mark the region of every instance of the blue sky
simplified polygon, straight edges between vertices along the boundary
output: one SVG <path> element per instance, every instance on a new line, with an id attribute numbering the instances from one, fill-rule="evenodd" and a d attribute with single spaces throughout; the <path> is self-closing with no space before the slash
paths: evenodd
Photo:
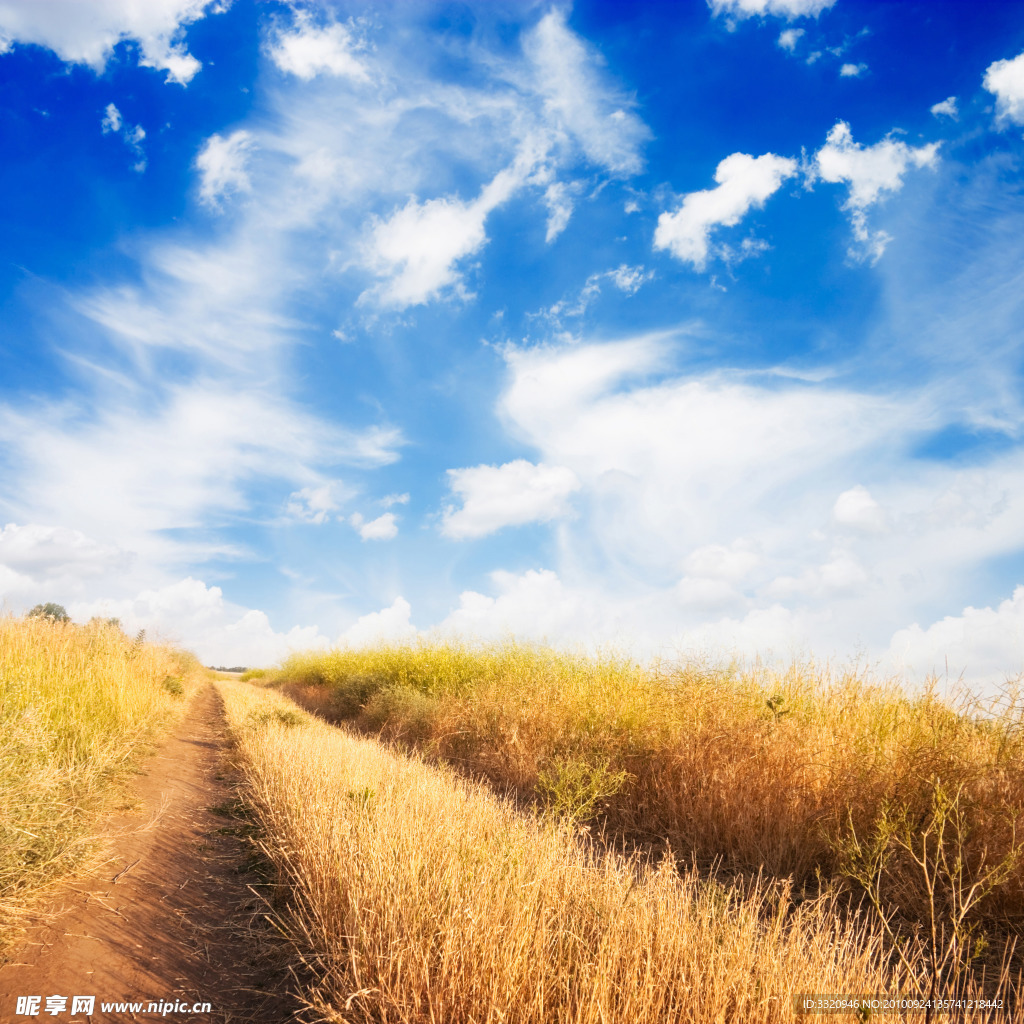
<path id="1" fill-rule="evenodd" d="M 453 633 L 666 655 L 859 657 L 918 677 L 934 669 L 989 685 L 1024 669 L 1024 189 L 1024 5 L 856 2 L 852 0 L 703 0 L 641 3 L 292 3 L 273 0 L 0 0 L 0 595 L 11 612 L 56 599 L 80 621 L 101 613 L 188 644 L 210 663 L 268 664 L 295 647 Z"/>

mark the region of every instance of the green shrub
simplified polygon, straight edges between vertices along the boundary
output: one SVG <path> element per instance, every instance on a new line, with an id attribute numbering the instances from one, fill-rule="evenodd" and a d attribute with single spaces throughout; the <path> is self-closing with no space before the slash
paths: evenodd
<path id="1" fill-rule="evenodd" d="M 61 622 L 70 622 L 70 617 L 65 609 L 62 605 L 52 602 L 35 605 L 28 613 L 28 617 L 42 617 Z"/>

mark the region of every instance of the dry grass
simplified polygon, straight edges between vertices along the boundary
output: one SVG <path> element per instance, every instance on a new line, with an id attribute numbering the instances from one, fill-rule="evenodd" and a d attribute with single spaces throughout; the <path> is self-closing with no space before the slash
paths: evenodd
<path id="1" fill-rule="evenodd" d="M 0 617 L 0 945 L 9 940 L 18 915 L 50 882 L 74 868 L 90 852 L 97 815 L 120 791 L 118 784 L 136 763 L 141 751 L 182 713 L 193 677 L 201 671 L 195 658 L 168 648 L 134 641 L 109 624 L 83 627 L 42 618 L 17 619 Z"/>
<path id="2" fill-rule="evenodd" d="M 649 668 L 615 659 L 592 660 L 524 646 L 417 645 L 310 653 L 290 658 L 275 678 L 303 704 L 488 779 L 501 792 L 508 788 L 635 845 L 666 842 L 687 862 L 749 876 L 761 873 L 802 886 L 851 879 L 855 899 L 869 870 L 880 906 L 904 933 L 942 921 L 958 903 L 958 888 L 986 880 L 962 924 L 974 946 L 959 959 L 994 970 L 1024 921 L 1024 699 L 1009 687 L 1001 703 L 984 708 L 967 698 L 941 698 L 935 687 L 910 695 L 899 684 L 797 664 L 786 671 L 709 669 L 704 667 Z M 942 827 L 943 846 L 923 849 L 937 875 L 930 884 L 915 858 Z M 939 821 L 955 797 L 955 820 Z"/>
<path id="3" fill-rule="evenodd" d="M 279 694 L 238 683 L 220 683 L 243 777 L 243 796 L 259 820 L 265 851 L 276 866 L 290 896 L 279 908 L 282 926 L 320 982 L 310 998 L 326 1021 L 473 1024 L 586 1024 L 743 1021 L 752 1024 L 793 1020 L 792 996 L 798 992 L 867 993 L 907 991 L 924 980 L 915 970 L 888 964 L 879 932 L 864 924 L 842 923 L 829 896 L 794 901 L 789 884 L 763 882 L 742 889 L 675 869 L 667 860 L 658 868 L 596 851 L 550 818 L 533 818 L 444 766 L 433 766 L 310 719 Z"/>

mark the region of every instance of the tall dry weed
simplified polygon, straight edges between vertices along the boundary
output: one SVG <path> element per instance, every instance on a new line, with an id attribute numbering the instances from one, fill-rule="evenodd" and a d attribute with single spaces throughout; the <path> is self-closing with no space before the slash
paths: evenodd
<path id="1" fill-rule="evenodd" d="M 957 791 L 964 825 L 948 853 L 961 859 L 968 877 L 994 862 L 1014 864 L 970 908 L 969 924 L 979 929 L 996 960 L 1024 920 L 1024 699 L 1010 686 L 1000 702 L 983 707 L 966 695 L 943 697 L 935 685 L 912 694 L 896 681 L 799 664 L 780 671 L 760 666 L 744 671 L 688 665 L 647 668 L 625 660 L 576 658 L 545 649 L 512 645 L 485 647 L 423 644 L 308 653 L 288 659 L 276 677 L 290 693 L 323 714 L 417 748 L 523 797 L 571 805 L 573 787 L 592 823 L 631 844 L 667 843 L 688 862 L 752 876 L 760 872 L 807 887 L 824 880 L 857 879 L 846 853 L 851 835 L 870 836 L 888 814 L 924 823 L 938 788 Z M 918 864 L 895 851 L 881 873 L 878 898 L 910 932 L 928 921 L 930 909 Z"/>
<path id="2" fill-rule="evenodd" d="M 276 910 L 282 927 L 318 982 L 309 998 L 326 1021 L 473 1024 L 584 1024 L 742 1021 L 757 1024 L 792 1021 L 795 993 L 869 993 L 917 991 L 927 980 L 912 968 L 888 962 L 879 928 L 842 922 L 829 895 L 797 901 L 789 884 L 761 880 L 743 888 L 685 871 L 598 851 L 552 820 L 524 815 L 487 789 L 442 766 L 434 766 L 296 714 L 294 706 L 276 693 L 235 683 L 220 683 L 244 781 L 243 796 L 259 821 L 264 851 L 277 867 L 286 894 Z M 892 1022 L 899 1015 L 879 1014 L 871 1019 Z"/>

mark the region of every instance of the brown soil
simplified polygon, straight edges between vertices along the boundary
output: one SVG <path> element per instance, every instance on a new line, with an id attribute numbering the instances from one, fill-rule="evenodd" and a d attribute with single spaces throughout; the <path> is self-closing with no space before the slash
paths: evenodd
<path id="1" fill-rule="evenodd" d="M 224 813 L 234 797 L 224 778 L 224 719 L 220 699 L 210 685 L 196 697 L 185 721 L 145 766 L 135 789 L 141 809 L 118 815 L 109 822 L 111 857 L 97 871 L 69 883 L 55 907 L 32 927 L 10 963 L 0 968 L 0 1021 L 31 1020 L 16 1014 L 17 996 L 42 996 L 38 1019 L 69 1023 L 144 1020 L 227 1022 L 258 1021 L 271 1023 L 291 1020 L 295 1004 L 283 994 L 290 980 L 267 959 L 261 901 L 254 891 L 266 890 L 242 834 L 245 826 Z M 70 1013 L 74 995 L 96 996 L 93 1016 Z M 48 1015 L 45 997 L 56 994 L 69 997 L 65 1013 Z M 141 1011 L 102 1012 L 101 1002 L 142 1003 Z M 186 1009 L 165 1014 L 148 1008 L 149 1002 L 186 1003 Z M 209 1013 L 191 1013 L 194 1003 L 211 1003 Z"/>

